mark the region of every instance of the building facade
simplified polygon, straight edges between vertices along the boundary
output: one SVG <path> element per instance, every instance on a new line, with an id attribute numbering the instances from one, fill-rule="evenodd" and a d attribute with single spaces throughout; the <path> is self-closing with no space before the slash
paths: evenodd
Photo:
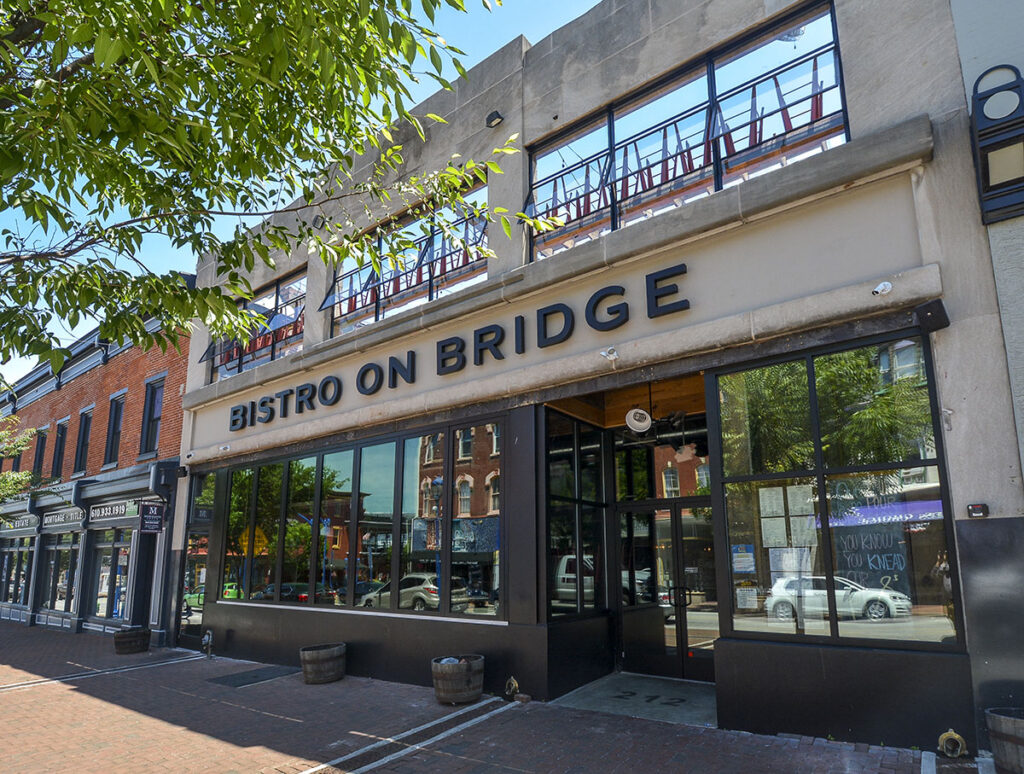
<path id="1" fill-rule="evenodd" d="M 517 132 L 525 149 L 475 194 L 491 204 L 561 219 L 554 231 L 504 233 L 467 214 L 456 223 L 466 242 L 486 244 L 494 256 L 479 260 L 427 221 L 363 225 L 423 233 L 405 265 L 382 272 L 285 256 L 250 278 L 272 327 L 242 342 L 195 337 L 185 393 L 182 446 L 190 477 L 180 485 L 174 544 L 180 554 L 181 643 L 211 632 L 217 653 L 291 662 L 303 644 L 346 640 L 351 672 L 394 680 L 428 682 L 427 657 L 455 652 L 485 653 L 488 689 L 499 693 L 509 675 L 536 698 L 553 698 L 616 669 L 716 682 L 720 726 L 925 747 L 951 726 L 981 745 L 982 672 L 974 655 L 995 644 L 991 611 L 979 616 L 962 578 L 991 552 L 979 523 L 1020 526 L 1024 503 L 1010 380 L 988 240 L 979 218 L 966 105 L 951 8 L 940 0 L 912 4 L 751 0 L 606 2 L 535 45 L 517 38 L 418 109 L 447 119 L 422 144 L 400 137 L 411 172 L 440 168 L 454 151 L 477 159 Z M 198 282 L 216 284 L 216 266 L 200 262 Z M 335 205 L 321 204 L 308 217 L 339 217 Z M 971 520 L 968 506 L 983 505 L 988 517 Z"/>
<path id="2" fill-rule="evenodd" d="M 94 331 L 71 346 L 72 355 L 56 376 L 47 364 L 38 366 L 0 397 L 0 415 L 18 417 L 21 430 L 35 429 L 34 443 L 17 458 L 3 460 L 3 469 L 32 470 L 33 486 L 29 495 L 0 504 L 0 619 L 76 632 L 110 633 L 126 628 L 150 628 L 154 644 L 167 644 L 173 631 L 168 590 L 179 572 L 169 567 L 170 535 L 164 524 L 173 514 L 181 430 L 181 399 L 187 367 L 188 340 L 183 340 L 182 351 L 121 347 L 101 342 Z"/>

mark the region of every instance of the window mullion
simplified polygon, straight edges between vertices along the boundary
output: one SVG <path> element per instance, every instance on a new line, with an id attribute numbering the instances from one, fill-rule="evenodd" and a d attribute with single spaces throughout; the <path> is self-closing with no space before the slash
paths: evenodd
<path id="1" fill-rule="evenodd" d="M 311 605 L 315 604 L 317 589 L 317 581 L 319 569 L 317 560 L 321 550 L 321 544 L 323 540 L 321 520 L 321 502 L 324 454 L 319 454 L 316 459 L 312 513 L 311 517 L 312 523 L 311 528 L 313 532 L 310 543 L 309 572 L 309 588 L 313 591 L 308 596 L 307 602 Z"/>
<path id="2" fill-rule="evenodd" d="M 618 230 L 619 226 L 617 188 L 615 170 L 615 149 L 614 110 L 609 108 L 606 115 L 608 138 L 607 176 L 609 192 L 610 222 L 610 227 L 612 231 Z"/>
<path id="3" fill-rule="evenodd" d="M 286 531 L 286 524 L 288 504 L 290 497 L 290 490 L 291 460 L 283 462 L 281 493 L 280 497 L 276 554 L 274 561 L 274 601 L 279 603 L 281 595 L 281 588 L 283 573 L 283 550 Z"/>
<path id="4" fill-rule="evenodd" d="M 817 470 L 819 517 L 821 521 L 821 532 L 823 567 L 826 583 L 829 622 L 831 638 L 839 638 L 837 605 L 835 593 L 834 564 L 832 549 L 831 528 L 829 522 L 830 509 L 828 500 L 824 467 L 824 458 L 819 417 L 814 358 L 808 355 L 805 362 L 808 379 L 808 389 L 810 408 L 811 429 L 814 446 L 815 466 Z"/>
<path id="5" fill-rule="evenodd" d="M 716 119 L 718 108 L 715 79 L 714 62 L 713 58 L 708 57 L 706 61 L 706 81 L 708 89 L 708 111 L 705 132 L 706 141 L 710 144 L 714 179 L 714 187 L 716 191 L 721 190 L 723 185 L 722 161 L 718 142 L 715 132 L 717 124 Z"/>
<path id="6" fill-rule="evenodd" d="M 359 494 L 361 483 L 361 453 L 364 447 L 360 445 L 353 449 L 352 494 L 354 501 L 351 505 L 349 523 L 347 527 L 348 553 L 345 574 L 346 593 L 345 606 L 352 607 L 356 602 L 355 588 L 358 564 L 358 525 L 362 510 L 362 498 Z M 394 608 L 396 601 L 396 594 L 392 593 L 390 600 L 390 607 Z"/>

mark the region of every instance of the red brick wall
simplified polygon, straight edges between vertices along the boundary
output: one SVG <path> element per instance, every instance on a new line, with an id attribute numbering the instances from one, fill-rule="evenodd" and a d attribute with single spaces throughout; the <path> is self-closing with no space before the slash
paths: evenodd
<path id="1" fill-rule="evenodd" d="M 61 479 L 67 481 L 73 472 L 79 429 L 79 411 L 94 403 L 85 476 L 97 475 L 104 462 L 111 394 L 126 389 L 117 469 L 135 466 L 139 453 L 147 379 L 166 371 L 157 453 L 156 459 L 174 458 L 179 455 L 182 426 L 181 399 L 188 361 L 188 339 L 182 339 L 180 353 L 170 347 L 166 353 L 155 347 L 146 352 L 133 348 L 114 356 L 107 362 L 64 384 L 62 388 L 18 410 L 22 430 L 49 425 L 42 470 L 44 481 L 51 475 L 57 420 L 69 416 Z M 32 470 L 37 440 L 21 456 L 21 471 Z M 3 460 L 3 470 L 11 470 L 11 460 Z"/>

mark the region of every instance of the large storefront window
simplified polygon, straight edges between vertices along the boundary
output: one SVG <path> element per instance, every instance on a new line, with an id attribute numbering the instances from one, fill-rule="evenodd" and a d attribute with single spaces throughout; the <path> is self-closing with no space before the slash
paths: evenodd
<path id="1" fill-rule="evenodd" d="M 223 568 L 223 581 L 220 591 L 220 597 L 224 599 L 241 599 L 246 565 L 246 555 L 248 551 L 249 518 L 254 476 L 251 469 L 234 470 L 230 475 L 230 495 L 228 507 Z"/>
<path id="2" fill-rule="evenodd" d="M 361 502 L 356 539 L 357 552 L 356 603 L 363 596 L 387 584 L 391 579 L 392 543 L 392 528 L 394 523 L 396 446 L 394 442 L 363 447 L 360 457 L 359 489 Z M 409 600 L 401 599 L 399 605 L 405 607 L 402 603 Z"/>
<path id="3" fill-rule="evenodd" d="M 73 610 L 74 601 L 76 590 L 74 581 L 78 561 L 79 533 L 63 533 L 54 535 L 49 535 L 44 538 L 41 572 L 42 595 L 40 599 L 40 606 L 50 610 L 68 612 Z"/>
<path id="4" fill-rule="evenodd" d="M 354 449 L 324 455 L 322 465 L 321 494 L 316 558 L 318 591 L 314 604 L 332 606 L 345 604 L 348 582 L 349 528 L 352 511 Z M 360 601 L 357 586 L 356 605 Z"/>
<path id="5" fill-rule="evenodd" d="M 946 643 L 956 642 L 953 585 L 950 573 L 949 524 L 944 513 L 935 440 L 935 420 L 925 364 L 925 343 L 916 337 L 906 338 L 720 376 L 717 383 L 720 399 L 724 496 L 728 525 L 734 630 L 894 641 Z"/>
<path id="6" fill-rule="evenodd" d="M 93 617 L 119 619 L 127 617 L 127 597 L 132 531 L 124 529 L 109 529 L 95 532 L 92 555 L 92 591 L 93 595 L 90 613 Z"/>
<path id="7" fill-rule="evenodd" d="M 459 507 L 452 520 L 451 543 L 451 608 L 453 612 L 467 611 L 474 614 L 495 615 L 497 602 L 500 510 L 500 496 L 492 500 L 491 486 L 497 487 L 500 476 L 500 441 L 494 441 L 495 435 L 500 439 L 500 431 L 494 431 L 498 424 L 486 424 L 460 429 L 460 455 L 453 463 L 454 491 Z"/>
<path id="8" fill-rule="evenodd" d="M 600 429 L 550 410 L 546 411 L 548 504 L 547 513 L 548 599 L 550 616 L 557 617 L 605 609 L 604 580 L 603 502 L 602 443 Z"/>
<path id="9" fill-rule="evenodd" d="M 20 605 L 28 605 L 32 563 L 34 551 L 32 546 L 33 538 L 28 537 L 3 540 L 0 544 L 0 601 Z"/>
<path id="10" fill-rule="evenodd" d="M 404 446 L 401 529 L 401 574 L 399 582 L 399 606 L 415 610 L 437 609 L 440 604 L 437 579 L 442 577 L 443 529 L 445 520 L 444 487 L 446 433 L 434 433 L 407 439 Z"/>
<path id="11" fill-rule="evenodd" d="M 465 428 L 437 430 L 426 435 L 374 443 L 323 455 L 231 472 L 224 553 L 221 599 L 244 599 L 327 606 L 353 605 L 366 608 L 442 614 L 496 615 L 499 607 L 501 467 L 500 424 L 494 422 Z M 459 449 L 450 448 L 457 437 Z"/>

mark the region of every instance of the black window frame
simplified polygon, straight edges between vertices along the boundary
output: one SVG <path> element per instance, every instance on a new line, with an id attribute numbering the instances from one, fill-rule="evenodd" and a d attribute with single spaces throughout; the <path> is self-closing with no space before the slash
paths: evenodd
<path id="1" fill-rule="evenodd" d="M 103 466 L 114 465 L 118 462 L 125 404 L 126 394 L 122 393 L 110 398 L 108 412 L 108 421 Z"/>
<path id="2" fill-rule="evenodd" d="M 70 418 L 66 418 L 56 423 L 54 432 L 55 436 L 51 469 L 51 476 L 56 479 L 61 477 L 64 463 L 64 459 L 66 451 L 67 433 L 69 428 Z"/>
<path id="3" fill-rule="evenodd" d="M 165 391 L 165 375 L 149 379 L 146 383 L 145 399 L 140 436 L 140 455 L 156 454 L 158 452 L 159 434 L 162 417 L 163 400 Z M 154 417 L 154 408 L 155 404 L 159 413 Z M 159 401 L 155 398 L 159 393 Z"/>
<path id="4" fill-rule="evenodd" d="M 437 299 L 448 285 L 476 277 L 486 272 L 486 255 L 480 254 L 471 258 L 468 250 L 454 243 L 437 223 L 437 212 L 430 204 L 422 202 L 410 210 L 383 221 L 367 232 L 367 237 L 374 245 L 379 254 L 384 252 L 385 236 L 422 223 L 428 232 L 410 238 L 416 252 L 416 262 L 396 267 L 382 265 L 379 270 L 368 264 L 347 270 L 340 266 L 335 268 L 330 286 L 319 311 L 330 310 L 330 338 L 335 337 L 360 326 L 376 322 L 404 308 L 409 301 L 420 298 L 425 288 L 427 303 Z M 448 225 L 449 234 L 463 228 L 462 242 L 467 246 L 486 251 L 488 243 L 488 222 L 486 214 L 474 215 L 471 208 L 462 208 L 463 212 Z M 485 201 L 489 193 L 488 183 L 482 183 L 467 190 L 463 195 L 470 196 L 485 191 Z M 462 266 L 456 266 L 447 259 L 459 253 L 463 256 Z M 347 301 L 349 308 L 348 312 L 340 313 L 339 309 Z M 435 256 L 435 246 L 440 239 L 441 247 Z"/>
<path id="5" fill-rule="evenodd" d="M 614 484 L 609 478 L 608 464 L 613 452 L 610 446 L 610 435 L 605 429 L 550 406 L 543 406 L 543 432 L 540 439 L 541 454 L 537 464 L 541 465 L 545 496 L 543 544 L 544 564 L 541 569 L 545 578 L 542 605 L 542 611 L 548 623 L 557 624 L 607 615 L 612 606 L 609 596 L 609 563 L 612 557 L 608 537 L 610 496 L 609 487 Z M 576 571 L 576 611 L 557 614 L 553 612 L 554 588 L 557 582 L 549 568 L 551 539 L 552 511 L 558 507 L 573 509 L 575 554 L 567 554 L 578 568 L 587 566 L 583 522 L 584 509 L 592 509 L 600 514 L 601 557 L 593 556 L 592 567 L 599 561 L 604 569 L 600 578 L 594 577 L 594 599 L 590 606 L 586 605 L 584 576 Z M 552 415 L 556 415 L 572 423 L 572 443 L 573 497 L 552 494 L 549 434 L 549 420 Z M 596 431 L 601 439 L 598 470 L 600 499 L 585 498 L 583 490 L 581 436 L 584 431 Z"/>
<path id="6" fill-rule="evenodd" d="M 268 604 L 307 607 L 330 612 L 330 608 L 315 605 L 315 593 L 308 594 L 305 602 L 279 600 L 283 540 L 279 540 L 275 559 L 274 600 L 248 599 L 250 592 L 248 574 L 237 581 L 239 597 L 224 596 L 224 584 L 231 581 L 226 577 L 227 565 L 225 560 L 232 475 L 235 471 L 250 470 L 251 478 L 246 527 L 242 537 L 243 564 L 252 561 L 254 528 L 257 512 L 257 495 L 260 469 L 277 464 L 284 464 L 278 522 L 282 526 L 287 516 L 291 462 L 316 457 L 316 476 L 313 511 L 316 516 L 311 549 L 310 588 L 315 590 L 321 541 L 334 538 L 321 534 L 322 481 L 325 456 L 352 450 L 352 491 L 361 491 L 360 472 L 363 448 L 395 443 L 394 506 L 392 517 L 392 546 L 399 546 L 401 541 L 404 470 L 404 444 L 409 440 L 431 436 L 435 445 L 439 435 L 443 436 L 443 481 L 452 481 L 457 430 L 495 423 L 508 424 L 508 412 L 502 412 L 380 435 L 368 435 L 349 442 L 300 453 L 269 456 L 247 465 L 234 466 L 213 471 L 218 477 L 217 519 L 220 523 L 216 531 L 218 545 L 214 548 L 217 559 L 215 599 L 219 602 L 259 606 Z M 399 608 L 399 594 L 391 592 L 389 608 L 357 608 L 356 582 L 350 582 L 341 610 L 375 614 L 398 614 L 413 617 L 452 617 L 481 622 L 507 621 L 507 605 L 502 605 L 492 617 L 451 611 L 450 589 L 445 590 L 437 610 L 414 611 L 408 608 Z M 445 578 L 451 578 L 454 486 L 443 486 L 440 497 L 443 517 L 441 571 Z M 351 537 L 358 530 L 362 509 L 353 506 L 346 528 L 349 538 L 349 566 L 358 566 L 356 554 L 358 542 Z M 505 584 L 507 558 L 504 539 L 499 537 L 498 588 Z M 390 585 L 396 589 L 401 576 L 401 551 L 392 551 Z M 499 492 L 501 508 L 498 515 L 500 535 L 506 535 L 509 527 L 503 492 Z M 505 476 L 504 459 L 499 462 L 498 475 Z M 415 498 L 418 503 L 422 495 L 417 486 Z"/>
<path id="7" fill-rule="evenodd" d="M 254 291 L 252 299 L 238 301 L 239 308 L 246 309 L 258 299 L 272 291 L 274 295 L 274 307 L 267 312 L 267 324 L 258 327 L 244 343 L 232 337 L 213 342 L 200 358 L 200 363 L 209 360 L 207 382 L 211 384 L 283 357 L 280 350 L 302 342 L 304 338 L 304 324 L 308 293 L 308 271 L 305 266 Z M 307 284 L 301 295 L 285 300 L 281 299 L 282 289 L 304 277 Z M 273 319 L 284 305 L 299 307 L 298 312 L 290 321 L 279 324 Z M 265 359 L 251 355 L 269 349 L 269 356 Z M 256 346 L 264 337 L 269 337 L 269 342 Z M 251 359 L 255 364 L 246 365 L 247 359 Z"/>
<path id="8" fill-rule="evenodd" d="M 736 629 L 734 625 L 734 601 L 731 556 L 717 556 L 719 595 L 720 636 L 738 639 L 847 647 L 881 648 L 905 651 L 966 653 L 965 624 L 954 528 L 954 522 L 931 343 L 927 332 L 918 327 L 909 327 L 868 337 L 848 340 L 709 370 L 705 376 L 714 536 L 719 550 L 726 553 L 729 543 L 725 493 L 727 484 L 768 479 L 814 478 L 818 493 L 824 573 L 828 588 L 827 634 L 785 633 Z M 841 636 L 835 598 L 835 564 L 830 522 L 830 509 L 825 482 L 826 477 L 904 468 L 916 468 L 924 465 L 938 470 L 939 495 L 943 510 L 943 530 L 946 541 L 953 607 L 954 642 L 869 638 Z M 893 343 L 906 338 L 914 338 L 920 342 L 935 446 L 934 456 L 926 459 L 912 458 L 857 465 L 831 466 L 826 464 L 822 447 L 818 405 L 814 379 L 813 359 L 866 347 Z M 718 377 L 796 361 L 804 362 L 809 380 L 809 407 L 812 439 L 815 447 L 813 466 L 809 469 L 733 476 L 724 476 L 721 440 L 721 414 Z"/>
<path id="9" fill-rule="evenodd" d="M 606 184 L 610 191 L 608 210 L 608 232 L 621 229 L 619 208 L 615 188 L 625 178 L 617 178 L 608 185 L 617 152 L 638 136 L 686 116 L 706 106 L 705 139 L 710 145 L 710 158 L 700 167 L 682 176 L 688 179 L 701 170 L 709 169 L 714 193 L 730 186 L 722 184 L 727 159 L 742 157 L 761 144 L 742 151 L 721 153 L 720 142 L 746 127 L 731 129 L 719 118 L 722 103 L 781 68 L 774 68 L 758 75 L 744 83 L 719 93 L 715 84 L 715 64 L 760 39 L 782 30 L 801 18 L 825 10 L 831 18 L 832 38 L 830 49 L 835 51 L 836 83 L 821 92 L 835 89 L 839 96 L 844 143 L 851 141 L 850 124 L 834 0 L 810 0 L 780 17 L 761 24 L 744 34 L 676 67 L 655 81 L 616 98 L 606 106 L 577 120 L 554 134 L 527 148 L 529 156 L 529 194 L 523 208 L 528 214 L 540 217 L 545 212 L 538 212 L 535 197 L 538 186 L 555 179 L 566 169 L 535 180 L 535 159 L 564 145 L 569 138 L 607 129 L 607 146 L 568 167 L 587 167 L 607 156 L 604 172 L 599 172 L 598 190 Z M 702 71 L 707 80 L 708 93 L 706 101 L 687 108 L 682 114 L 656 124 L 627 139 L 615 137 L 615 123 L 617 111 L 641 107 L 648 98 L 675 83 L 683 84 L 692 76 L 700 76 Z M 543 235 L 530 228 L 529 261 L 544 260 L 545 256 L 538 256 L 537 237 Z M 560 233 L 575 221 L 546 234 L 547 238 Z M 783 67 L 801 60 L 800 56 Z M 817 54 L 827 53 L 823 48 Z"/>
<path id="10" fill-rule="evenodd" d="M 93 412 L 92 408 L 81 411 L 79 414 L 79 427 L 77 437 L 75 454 L 72 475 L 80 474 L 85 472 L 88 464 L 88 453 L 90 444 Z"/>

